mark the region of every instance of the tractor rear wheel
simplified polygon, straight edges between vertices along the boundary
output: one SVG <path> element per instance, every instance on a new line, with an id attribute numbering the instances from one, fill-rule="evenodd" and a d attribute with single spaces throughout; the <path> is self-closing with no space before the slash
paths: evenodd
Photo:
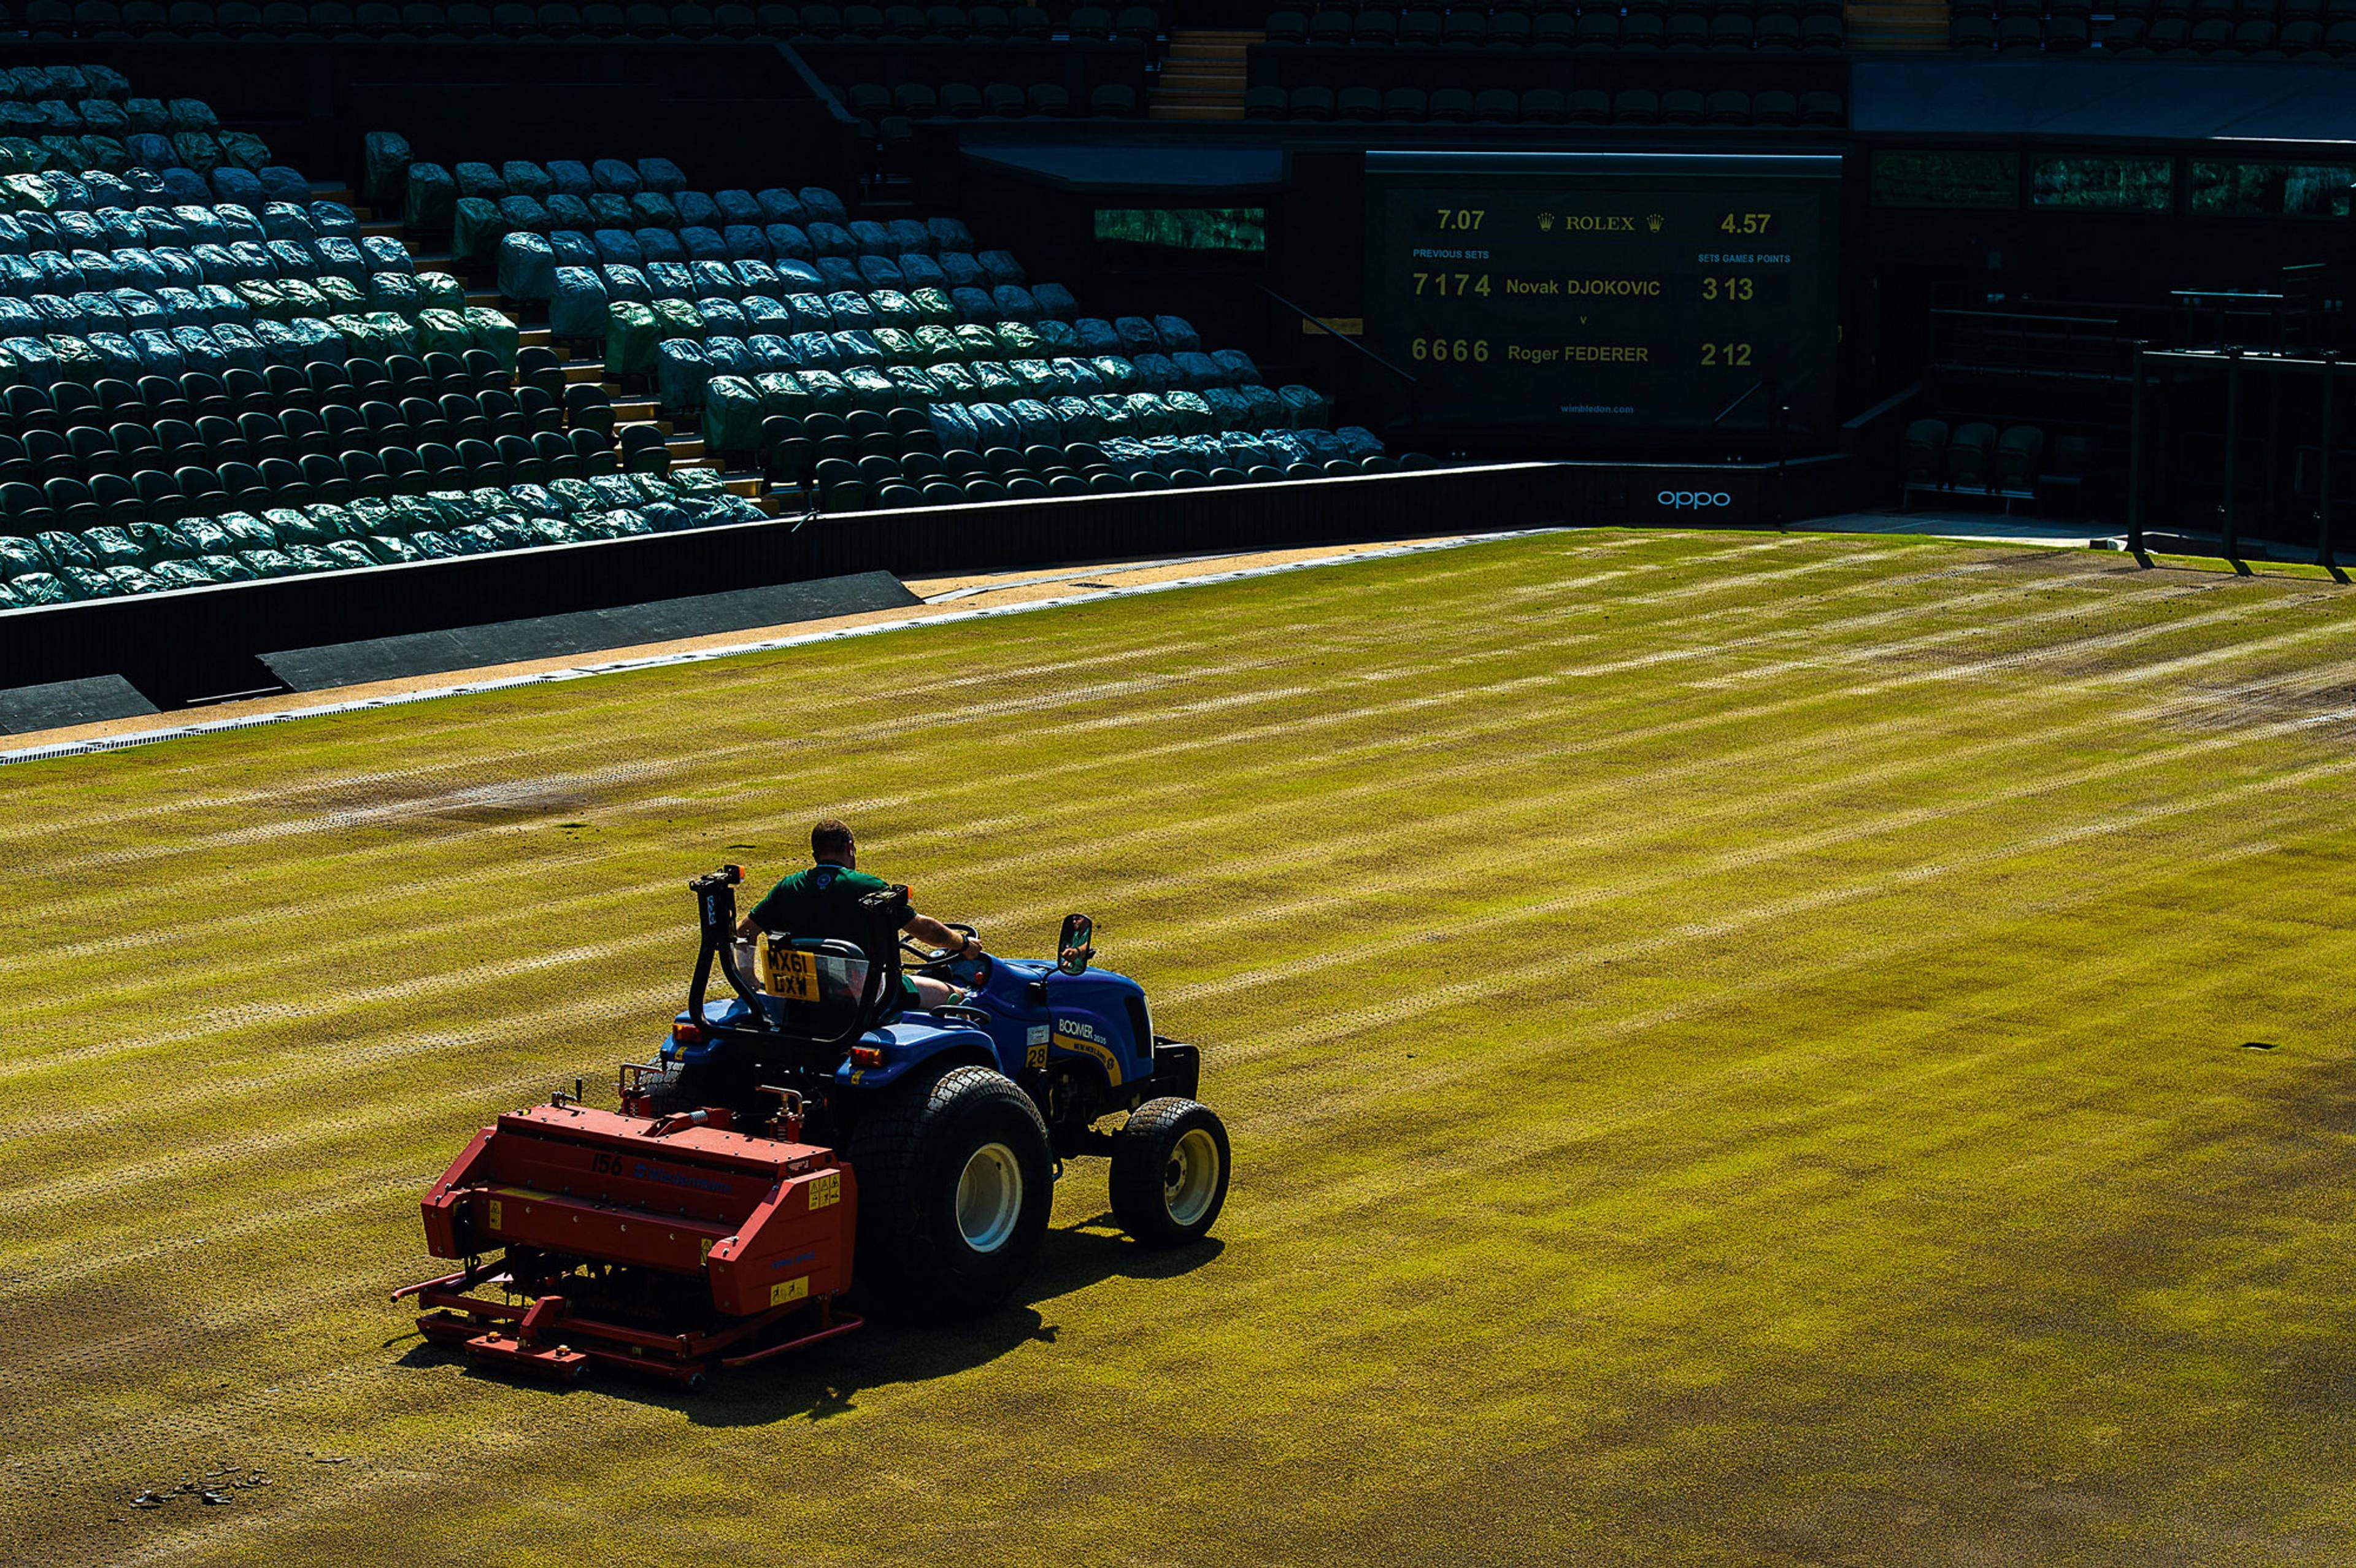
<path id="1" fill-rule="evenodd" d="M 1207 1233 L 1222 1210 L 1228 1188 L 1230 1150 L 1223 1122 L 1210 1108 L 1189 1099 L 1168 1097 L 1150 1101 L 1134 1112 L 1114 1136 L 1109 1188 L 1115 1220 L 1132 1238 L 1148 1246 L 1176 1246 L 1197 1240 Z"/>
<path id="2" fill-rule="evenodd" d="M 863 1296 L 888 1311 L 937 1317 L 971 1313 L 993 1307 L 1014 1289 L 1047 1225 L 1052 1201 L 1053 1161 L 1044 1125 L 1030 1097 L 1001 1073 L 979 1066 L 958 1066 L 935 1076 L 896 1086 L 887 1102 L 862 1117 L 842 1150 L 854 1170 L 859 1206 L 853 1269 Z"/>

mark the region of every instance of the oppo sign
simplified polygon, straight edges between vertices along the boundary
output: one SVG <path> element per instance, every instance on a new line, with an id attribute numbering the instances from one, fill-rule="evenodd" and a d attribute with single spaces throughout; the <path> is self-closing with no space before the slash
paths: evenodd
<path id="1" fill-rule="evenodd" d="M 1726 492 L 1665 490 L 1658 492 L 1656 504 L 1671 509 L 1700 509 L 1724 507 L 1731 505 L 1731 496 Z"/>

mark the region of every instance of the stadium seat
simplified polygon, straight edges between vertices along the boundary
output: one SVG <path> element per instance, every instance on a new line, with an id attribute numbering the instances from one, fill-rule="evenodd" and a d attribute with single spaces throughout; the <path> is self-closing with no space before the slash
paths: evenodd
<path id="1" fill-rule="evenodd" d="M 1614 95 L 1612 104 L 1612 121 L 1616 123 L 1652 124 L 1658 123 L 1660 110 L 1660 97 L 1651 91 L 1644 89 L 1630 89 Z"/>
<path id="2" fill-rule="evenodd" d="M 1519 95 L 1517 109 L 1518 117 L 1525 122 L 1557 124 L 1568 123 L 1569 110 L 1565 95 L 1557 90 L 1542 88 L 1526 91 Z"/>
<path id="3" fill-rule="evenodd" d="M 1428 102 L 1429 116 L 1434 122 L 1462 123 L 1472 121 L 1474 112 L 1474 99 L 1472 93 L 1461 88 L 1441 88 L 1430 92 Z"/>
<path id="4" fill-rule="evenodd" d="M 1996 446 L 1995 467 L 1999 488 L 2019 493 L 2031 493 L 2037 488 L 2045 450 L 2045 438 L 2041 428 L 2024 424 L 2007 427 L 1999 438 Z"/>
<path id="5" fill-rule="evenodd" d="M 1520 99 L 1513 91 L 1505 89 L 1486 89 L 1474 95 L 1472 107 L 1472 117 L 1481 123 L 1497 124 L 1510 123 L 1520 117 Z"/>
<path id="6" fill-rule="evenodd" d="M 1997 428 L 1986 422 L 1976 421 L 1959 426 L 1953 433 L 1946 452 L 1948 482 L 1955 487 L 1975 490 L 1987 487 L 1994 473 L 1993 458 L 1997 439 Z"/>
<path id="7" fill-rule="evenodd" d="M 1935 486 L 1944 482 L 1949 426 L 1944 421 L 1934 419 L 1919 419 L 1908 424 L 1901 444 L 1901 466 L 1905 483 L 1914 485 Z"/>

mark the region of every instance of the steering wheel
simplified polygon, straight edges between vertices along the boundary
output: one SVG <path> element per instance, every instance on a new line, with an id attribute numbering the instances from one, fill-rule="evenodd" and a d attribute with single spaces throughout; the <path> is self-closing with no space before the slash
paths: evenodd
<path id="1" fill-rule="evenodd" d="M 902 935 L 898 943 L 904 954 L 917 961 L 913 966 L 915 972 L 937 978 L 948 977 L 946 973 L 954 965 L 969 963 L 976 967 L 969 988 L 977 988 L 987 984 L 992 966 L 992 961 L 987 954 L 979 954 L 971 960 L 954 954 L 931 954 Z M 957 923 L 942 923 L 949 929 L 969 937 L 978 936 L 972 926 Z"/>

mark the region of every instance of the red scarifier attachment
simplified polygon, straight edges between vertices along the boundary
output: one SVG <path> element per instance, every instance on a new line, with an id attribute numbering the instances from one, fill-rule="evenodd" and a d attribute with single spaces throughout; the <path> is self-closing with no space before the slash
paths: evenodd
<path id="1" fill-rule="evenodd" d="M 834 1310 L 834 1298 L 850 1287 L 857 1196 L 853 1173 L 824 1147 L 727 1131 L 723 1111 L 650 1118 L 558 1103 L 505 1115 L 478 1135 L 423 1201 L 427 1243 L 434 1256 L 469 1260 L 464 1271 L 400 1291 L 433 1309 L 417 1320 L 423 1333 L 485 1360 L 573 1378 L 593 1359 L 696 1382 L 714 1365 L 739 1366 L 858 1328 L 861 1318 Z M 490 1286 L 507 1300 L 469 1294 Z"/>

